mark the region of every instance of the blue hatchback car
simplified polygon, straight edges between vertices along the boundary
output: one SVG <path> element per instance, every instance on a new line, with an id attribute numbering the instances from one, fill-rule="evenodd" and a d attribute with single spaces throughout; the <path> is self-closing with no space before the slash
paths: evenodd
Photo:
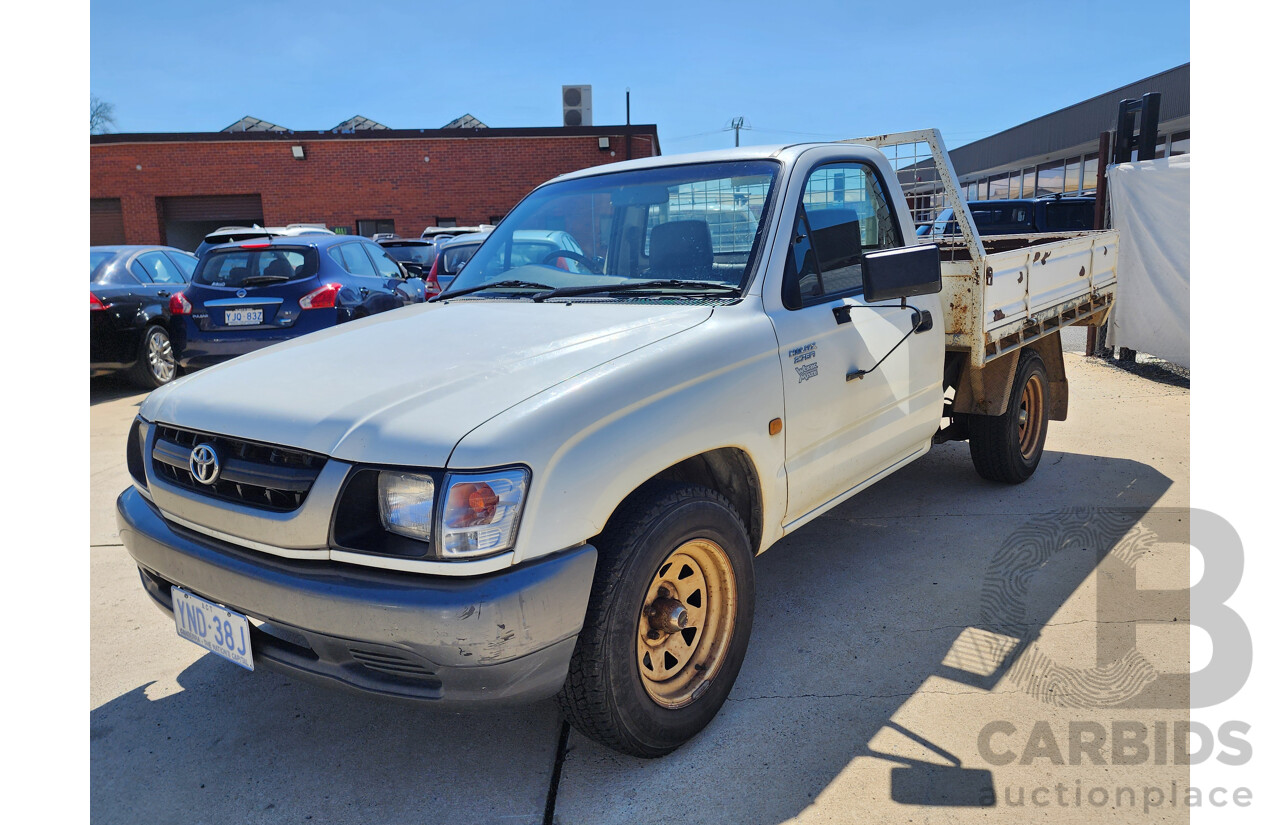
<path id="1" fill-rule="evenodd" d="M 170 297 L 166 314 L 176 360 L 183 368 L 199 368 L 353 319 L 425 300 L 425 282 L 408 276 L 408 272 L 375 243 L 364 237 L 316 235 L 272 238 L 211 247 L 200 260 L 186 288 Z"/>

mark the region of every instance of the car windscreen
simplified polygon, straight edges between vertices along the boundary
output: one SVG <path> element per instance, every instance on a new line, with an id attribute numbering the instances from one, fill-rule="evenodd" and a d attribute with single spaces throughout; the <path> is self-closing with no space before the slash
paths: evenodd
<path id="1" fill-rule="evenodd" d="M 107 264 L 115 257 L 116 253 L 108 251 L 99 251 L 91 250 L 91 283 L 99 280 L 105 278 L 108 267 Z"/>
<path id="2" fill-rule="evenodd" d="M 429 266 L 433 263 L 436 256 L 436 246 L 429 244 L 408 244 L 404 245 L 383 245 L 383 249 L 393 258 L 400 261 L 423 264 L 423 266 Z"/>
<path id="3" fill-rule="evenodd" d="M 210 250 L 201 260 L 191 281 L 196 284 L 224 287 L 254 286 L 312 277 L 318 270 L 318 258 L 315 248 L 271 246 L 267 247 L 235 247 Z"/>
<path id="4" fill-rule="evenodd" d="M 663 280 L 687 295 L 700 283 L 713 288 L 739 288 L 745 283 L 762 240 L 760 216 L 767 212 L 780 164 L 766 159 L 678 165 L 603 174 L 547 184 L 531 193 L 494 229 L 451 287 L 454 292 L 490 283 L 518 280 L 535 285 L 525 288 L 590 288 L 625 287 L 638 281 Z"/>

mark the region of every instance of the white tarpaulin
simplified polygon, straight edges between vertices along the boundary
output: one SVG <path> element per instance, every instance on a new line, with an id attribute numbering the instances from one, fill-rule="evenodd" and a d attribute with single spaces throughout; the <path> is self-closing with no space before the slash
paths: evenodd
<path id="1" fill-rule="evenodd" d="M 1108 327 L 1108 344 L 1143 352 L 1190 369 L 1189 245 L 1190 223 L 1190 155 L 1120 164 L 1108 168 L 1107 179 L 1113 226 L 1120 231 L 1120 252 L 1117 264 L 1117 296 Z"/>

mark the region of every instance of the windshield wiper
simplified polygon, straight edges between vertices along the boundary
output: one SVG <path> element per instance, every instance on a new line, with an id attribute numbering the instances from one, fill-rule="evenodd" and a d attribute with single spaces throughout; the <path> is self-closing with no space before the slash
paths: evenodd
<path id="1" fill-rule="evenodd" d="M 257 276 L 251 276 L 244 279 L 241 284 L 243 286 L 249 286 L 284 282 L 290 280 L 290 276 L 276 275 L 261 275 Z"/>
<path id="2" fill-rule="evenodd" d="M 432 302 L 470 294 L 484 290 L 499 288 L 524 288 L 554 291 L 552 287 L 542 283 L 523 280 L 505 280 L 482 284 L 457 290 L 443 292 L 428 300 Z"/>
<path id="3" fill-rule="evenodd" d="M 533 296 L 532 301 L 539 302 L 552 298 L 566 297 L 613 292 L 645 290 L 689 290 L 695 293 L 710 293 L 721 294 L 738 292 L 739 286 L 707 281 L 672 279 L 659 279 L 630 282 L 619 282 L 557 288 Z"/>

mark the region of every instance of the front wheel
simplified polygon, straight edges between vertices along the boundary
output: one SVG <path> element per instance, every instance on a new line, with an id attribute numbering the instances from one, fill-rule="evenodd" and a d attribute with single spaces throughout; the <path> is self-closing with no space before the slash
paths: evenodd
<path id="1" fill-rule="evenodd" d="M 1034 473 L 1042 456 L 1048 429 L 1049 387 L 1047 371 L 1039 354 L 1029 348 L 1021 353 L 1006 411 L 1000 416 L 971 415 L 968 420 L 970 452 L 976 471 L 985 479 L 1013 484 L 1024 482 Z"/>
<path id="2" fill-rule="evenodd" d="M 724 497 L 702 486 L 672 483 L 640 493 L 613 518 L 597 541 L 600 557 L 582 633 L 575 648 L 568 677 L 557 699 L 569 722 L 582 733 L 615 750 L 642 757 L 663 756 L 690 739 L 711 721 L 726 699 L 740 669 L 750 635 L 754 602 L 754 582 L 749 539 L 737 513 Z"/>

